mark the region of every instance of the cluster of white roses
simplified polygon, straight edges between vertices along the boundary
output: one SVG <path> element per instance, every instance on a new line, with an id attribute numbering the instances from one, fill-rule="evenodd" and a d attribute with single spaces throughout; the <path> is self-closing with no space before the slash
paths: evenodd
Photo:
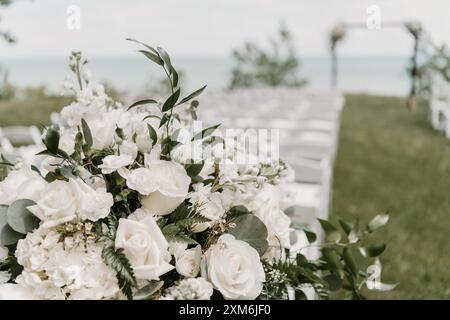
<path id="1" fill-rule="evenodd" d="M 122 289 L 115 265 L 104 256 L 105 234 L 113 230 L 111 241 L 116 254 L 124 254 L 132 270 L 132 296 L 153 282 L 164 281 L 167 274 L 174 275 L 152 297 L 166 299 L 209 299 L 215 289 L 226 299 L 255 299 L 261 294 L 265 277 L 262 260 L 278 259 L 289 245 L 290 220 L 281 209 L 281 188 L 277 185 L 287 174 L 286 166 L 278 161 L 241 163 L 235 161 L 243 150 L 237 140 L 222 139 L 213 144 L 207 143 L 215 131 L 195 139 L 199 132 L 192 132 L 192 118 L 182 111 L 192 107 L 181 103 L 177 113 L 163 111 L 167 102 L 143 104 L 129 109 L 109 99 L 102 86 L 86 79 L 78 68 L 80 59 L 76 55 L 72 67 L 78 72 L 80 88 L 76 88 L 76 83 L 66 82 L 64 88 L 75 93 L 76 101 L 61 110 L 61 124 L 46 131 L 44 138 L 47 150 L 36 156 L 32 169 L 18 161 L 0 185 L 0 215 L 18 200 L 27 199 L 34 203 L 26 208 L 38 221 L 38 226 L 15 242 L 0 246 L 0 265 L 11 265 L 13 260 L 22 270 L 13 276 L 11 270 L 0 271 L 0 298 L 51 299 L 117 299 L 129 297 Z M 228 217 L 230 209 L 243 206 L 263 223 L 267 230 L 267 247 L 260 253 L 249 243 L 230 232 L 236 226 Z M 208 158 L 201 156 L 201 165 L 193 175 L 188 171 L 195 165 L 187 163 L 198 144 L 209 147 Z M 197 220 L 188 221 L 189 216 L 175 221 L 174 212 L 181 206 L 197 214 Z M 57 151 L 51 152 L 51 132 L 57 135 Z M 0 227 L 13 232 L 6 222 Z"/>

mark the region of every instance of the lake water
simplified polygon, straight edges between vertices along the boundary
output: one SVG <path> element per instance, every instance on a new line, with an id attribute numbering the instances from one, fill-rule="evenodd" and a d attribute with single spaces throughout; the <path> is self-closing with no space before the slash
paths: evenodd
<path id="1" fill-rule="evenodd" d="M 407 95 L 409 82 L 406 70 L 408 63 L 408 58 L 400 57 L 341 57 L 339 63 L 339 88 L 345 92 L 359 92 L 390 95 Z M 163 76 L 162 71 L 144 58 L 137 57 L 136 59 L 93 59 L 89 65 L 97 81 L 107 81 L 114 86 L 122 90 L 137 92 L 143 92 L 147 84 Z M 37 60 L 23 59 L 0 61 L 0 66 L 8 68 L 11 82 L 20 86 L 29 86 L 46 85 L 50 91 L 57 91 L 64 77 L 69 74 L 66 59 L 41 59 Z M 205 84 L 214 89 L 224 88 L 228 84 L 233 63 L 232 59 L 210 58 L 173 58 L 173 64 L 186 75 L 183 80 L 188 89 L 193 89 Z M 302 57 L 301 62 L 300 74 L 309 81 L 309 89 L 322 91 L 327 90 L 330 85 L 330 59 L 323 57 Z"/>

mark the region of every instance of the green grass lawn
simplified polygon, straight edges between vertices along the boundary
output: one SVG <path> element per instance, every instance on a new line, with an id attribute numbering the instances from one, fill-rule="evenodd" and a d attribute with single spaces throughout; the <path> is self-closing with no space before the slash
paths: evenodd
<path id="1" fill-rule="evenodd" d="M 398 286 L 393 292 L 369 294 L 370 298 L 411 299 L 450 299 L 450 141 L 437 132 L 433 131 L 428 122 L 428 108 L 424 103 L 420 103 L 417 112 L 409 112 L 405 107 L 405 99 L 360 95 L 348 95 L 342 118 L 339 149 L 334 169 L 333 217 L 340 216 L 352 220 L 359 215 L 365 222 L 372 216 L 379 213 L 389 211 L 391 218 L 389 224 L 380 231 L 379 239 L 389 244 L 382 258 L 383 268 L 382 280 L 389 283 L 398 282 Z"/>
<path id="2" fill-rule="evenodd" d="M 41 98 L 25 100 L 0 101 L 0 126 L 25 125 L 36 125 L 43 124 L 45 125 L 50 123 L 50 116 L 51 112 L 59 111 L 65 106 L 69 104 L 73 101 L 73 98 L 57 97 L 43 97 Z"/>

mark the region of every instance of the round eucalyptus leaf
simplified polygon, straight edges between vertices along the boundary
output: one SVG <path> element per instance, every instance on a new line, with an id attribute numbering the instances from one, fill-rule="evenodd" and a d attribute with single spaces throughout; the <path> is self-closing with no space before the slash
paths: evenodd
<path id="1" fill-rule="evenodd" d="M 39 223 L 39 219 L 26 208 L 35 204 L 34 201 L 26 199 L 20 199 L 11 204 L 8 209 L 7 216 L 7 221 L 9 226 L 15 231 L 20 233 L 25 234 L 33 230 L 37 227 Z"/>
<path id="2" fill-rule="evenodd" d="M 136 292 L 133 298 L 133 300 L 144 300 L 148 299 L 163 286 L 164 282 L 162 281 L 158 281 L 160 282 L 152 282 L 140 289 Z"/>
<path id="3" fill-rule="evenodd" d="M 259 218 L 252 214 L 246 214 L 239 216 L 233 220 L 236 226 L 230 229 L 229 233 L 233 235 L 236 239 L 247 242 L 249 244 L 255 249 L 256 249 L 261 256 L 264 254 L 267 249 L 268 245 L 267 236 L 268 238 L 268 233 L 267 229 L 265 225 Z"/>
<path id="4" fill-rule="evenodd" d="M 3 224 L 5 225 L 0 225 L 0 244 L 4 246 L 12 245 L 16 243 L 17 241 L 23 237 L 23 234 L 17 232 L 12 229 L 8 224 Z"/>
<path id="5" fill-rule="evenodd" d="M 0 229 L 3 225 L 7 224 L 7 216 L 8 206 L 4 205 L 0 205 Z"/>

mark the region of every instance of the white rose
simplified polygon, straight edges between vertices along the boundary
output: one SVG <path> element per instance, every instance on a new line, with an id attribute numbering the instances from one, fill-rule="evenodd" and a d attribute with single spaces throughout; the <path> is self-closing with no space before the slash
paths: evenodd
<path id="1" fill-rule="evenodd" d="M 27 168 L 23 167 L 22 169 L 15 171 L 10 172 L 8 176 L 4 180 L 0 182 L 0 205 L 10 205 L 15 201 L 19 199 L 29 199 L 35 201 L 37 201 L 39 198 L 41 190 L 45 187 L 47 183 L 45 181 L 39 174 Z"/>
<path id="2" fill-rule="evenodd" d="M 256 299 L 261 293 L 265 279 L 265 275 L 261 261 L 258 252 L 246 242 L 235 239 L 233 235 L 225 234 L 219 238 L 217 243 L 213 245 L 206 251 L 202 265 L 202 276 L 207 278 L 213 285 L 222 294 L 225 299 Z"/>
<path id="3" fill-rule="evenodd" d="M 107 117 L 104 119 L 98 119 L 88 122 L 88 125 L 92 134 L 93 144 L 93 149 L 101 150 L 110 147 L 113 143 L 116 125 L 116 122 L 109 118 L 111 117 Z"/>
<path id="4" fill-rule="evenodd" d="M 154 160 L 149 164 L 149 168 L 140 168 L 132 171 L 127 178 L 127 185 L 130 189 L 135 190 L 145 196 L 141 201 L 143 207 L 148 211 L 154 214 L 165 215 L 174 211 L 184 200 L 187 196 L 191 180 L 182 166 L 174 162 L 161 160 Z"/>
<path id="5" fill-rule="evenodd" d="M 5 261 L 8 257 L 9 251 L 7 247 L 0 245 L 0 262 L 1 262 Z"/>
<path id="6" fill-rule="evenodd" d="M 33 294 L 31 289 L 25 288 L 17 284 L 14 284 L 9 283 L 1 285 L 0 286 L 0 300 L 36 300 L 36 298 Z"/>
<path id="7" fill-rule="evenodd" d="M 88 185 L 80 179 L 70 179 L 69 183 L 72 187 L 73 193 L 76 197 L 77 212 L 82 220 L 89 220 L 94 222 L 100 219 L 105 218 L 109 214 L 110 210 L 114 203 L 112 194 L 107 192 L 105 188 L 100 188 L 94 189 Z"/>
<path id="8" fill-rule="evenodd" d="M 261 206 L 256 212 L 255 210 L 255 215 L 266 225 L 268 232 L 268 240 L 270 246 L 281 246 L 285 248 L 290 248 L 290 230 L 291 220 L 282 210 L 277 207 Z"/>
<path id="9" fill-rule="evenodd" d="M 120 169 L 125 167 L 133 163 L 134 160 L 131 155 L 125 154 L 119 156 L 115 155 L 109 155 L 105 157 L 102 161 L 102 164 L 98 166 L 102 171 L 103 174 L 109 174 Z"/>
<path id="10" fill-rule="evenodd" d="M 173 269 L 173 266 L 169 264 L 171 257 L 168 251 L 168 244 L 161 231 L 153 218 L 149 217 L 138 222 L 128 219 L 120 219 L 115 241 L 115 246 L 119 248 L 123 248 L 126 255 L 129 260 L 137 279 L 154 280 L 158 280 L 161 275 Z"/>
<path id="11" fill-rule="evenodd" d="M 63 223 L 68 222 L 76 218 L 76 212 L 77 208 L 76 203 L 76 196 L 69 183 L 59 180 L 55 180 L 47 185 L 42 191 L 39 199 L 36 204 L 27 208 L 35 215 L 43 222 L 42 227 L 45 228 L 50 228 Z"/>
<path id="12" fill-rule="evenodd" d="M 133 160 L 137 157 L 138 149 L 138 147 L 134 143 L 124 140 L 119 147 L 120 155 L 127 155 L 131 156 Z"/>
<path id="13" fill-rule="evenodd" d="M 176 263 L 176 269 L 179 274 L 183 276 L 193 278 L 197 276 L 200 270 L 200 266 L 202 254 L 200 244 L 194 248 L 188 249 L 182 252 L 175 255 Z"/>

